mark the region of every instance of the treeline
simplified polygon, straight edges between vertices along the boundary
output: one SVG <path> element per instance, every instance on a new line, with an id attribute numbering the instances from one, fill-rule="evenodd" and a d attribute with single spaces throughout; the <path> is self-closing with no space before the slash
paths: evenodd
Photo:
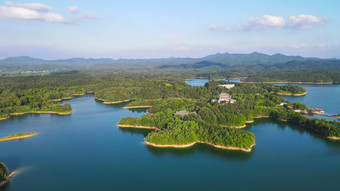
<path id="1" fill-rule="evenodd" d="M 340 83 L 340 72 L 336 70 L 328 70 L 320 69 L 322 70 L 308 71 L 309 72 L 303 71 L 296 71 L 294 70 L 284 71 L 278 70 L 280 71 L 269 71 L 250 76 L 244 81 L 249 82 L 299 82 L 320 83 Z"/>
<path id="2" fill-rule="evenodd" d="M 288 85 L 279 86 L 266 83 L 246 84 L 238 83 L 234 83 L 237 88 L 233 88 L 226 90 L 225 88 L 221 89 L 225 92 L 232 93 L 244 93 L 248 94 L 261 93 L 259 94 L 272 93 L 277 94 L 282 93 L 299 94 L 304 93 L 307 91 L 306 90 L 300 86 Z M 205 84 L 205 87 L 216 88 L 220 85 L 225 84 L 230 84 L 229 82 L 223 81 L 210 81 Z"/>

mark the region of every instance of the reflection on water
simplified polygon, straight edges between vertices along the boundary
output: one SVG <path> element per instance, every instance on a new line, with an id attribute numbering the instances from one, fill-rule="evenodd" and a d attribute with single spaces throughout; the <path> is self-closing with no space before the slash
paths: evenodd
<path id="1" fill-rule="evenodd" d="M 147 111 L 147 108 L 129 108 L 128 110 L 133 111 L 131 112 L 144 113 Z"/>
<path id="2" fill-rule="evenodd" d="M 178 157 L 187 157 L 194 156 L 196 152 L 197 153 L 203 153 L 229 161 L 233 161 L 238 162 L 246 161 L 250 159 L 253 153 L 254 152 L 246 152 L 230 150 L 219 149 L 209 145 L 203 144 L 195 144 L 194 146 L 186 148 L 159 148 L 146 145 L 147 149 L 155 156 L 158 157 L 162 156 L 171 155 Z"/>
<path id="3" fill-rule="evenodd" d="M 146 137 L 148 133 L 152 132 L 154 130 L 149 129 L 145 129 L 131 128 L 119 128 L 120 130 L 121 131 L 125 133 L 140 135 L 144 135 L 142 136 Z"/>

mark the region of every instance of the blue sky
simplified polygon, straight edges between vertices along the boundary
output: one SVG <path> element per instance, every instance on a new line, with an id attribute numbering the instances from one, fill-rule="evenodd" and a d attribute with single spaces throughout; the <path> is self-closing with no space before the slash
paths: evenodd
<path id="1" fill-rule="evenodd" d="M 115 58 L 140 58 L 181 57 L 199 57 L 219 52 L 240 53 L 250 53 L 255 51 L 270 54 L 281 53 L 289 55 L 297 55 L 330 58 L 340 58 L 340 10 L 340 1 L 334 0 L 265 1 L 229 0 L 164 0 L 160 1 L 146 0 L 142 1 L 124 0 L 69 1 L 59 0 L 36 1 L 26 0 L 24 1 L 0 1 L 0 58 L 24 55 L 48 59 L 79 57 L 94 58 L 104 57 Z"/>

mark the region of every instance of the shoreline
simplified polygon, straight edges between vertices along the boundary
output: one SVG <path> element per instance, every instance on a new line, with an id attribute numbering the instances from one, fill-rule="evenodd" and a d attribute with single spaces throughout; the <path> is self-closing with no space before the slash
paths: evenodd
<path id="1" fill-rule="evenodd" d="M 0 118 L 0 121 L 10 119 L 10 117 L 6 117 L 4 118 Z"/>
<path id="2" fill-rule="evenodd" d="M 245 125 L 239 126 L 232 126 L 224 125 L 220 125 L 221 127 L 232 128 L 241 129 L 246 127 L 246 123 Z"/>
<path id="3" fill-rule="evenodd" d="M 123 103 L 131 101 L 132 100 L 122 100 L 124 101 L 119 101 L 109 102 L 105 101 L 101 103 L 108 105 L 113 104 Z"/>
<path id="4" fill-rule="evenodd" d="M 10 113 L 11 116 L 16 116 L 28 114 L 51 114 L 64 115 L 68 115 L 73 114 L 71 113 L 75 110 L 73 108 L 71 111 L 67 112 L 61 112 L 45 111 L 34 111 L 30 112 L 16 113 Z"/>
<path id="5" fill-rule="evenodd" d="M 113 104 L 124 103 L 134 100 L 132 99 L 125 100 L 119 101 L 115 101 L 111 102 L 104 100 L 106 99 L 98 98 L 94 98 L 95 100 L 102 101 L 102 103 L 108 105 Z"/>
<path id="6" fill-rule="evenodd" d="M 333 140 L 340 140 L 340 137 L 333 136 L 329 136 L 326 138 Z"/>
<path id="7" fill-rule="evenodd" d="M 33 133 L 33 134 L 21 136 L 18 137 L 8 138 L 0 140 L 0 142 L 8 141 L 13 140 L 23 139 L 31 137 L 38 135 L 38 133 Z"/>
<path id="8" fill-rule="evenodd" d="M 252 123 L 254 123 L 254 120 L 249 120 L 251 121 L 247 121 L 246 120 L 245 125 L 239 126 L 225 126 L 221 125 L 221 127 L 226 127 L 231 128 L 242 129 L 248 126 L 247 125 L 247 124 Z"/>
<path id="9" fill-rule="evenodd" d="M 222 79 L 221 77 L 221 80 L 229 80 L 227 79 L 231 80 L 244 79 L 249 78 L 247 77 L 235 77 L 233 78 L 227 78 L 229 79 L 226 78 Z M 197 78 L 184 79 L 185 81 L 199 79 L 208 79 L 208 77 L 195 77 Z M 215 80 L 220 80 L 218 79 L 212 79 Z"/>
<path id="10" fill-rule="evenodd" d="M 278 84 L 282 84 L 286 83 L 291 84 L 317 84 L 321 85 L 328 84 L 335 84 L 337 83 L 329 82 L 289 82 L 281 81 L 279 82 L 240 82 L 243 83 L 263 83 Z"/>
<path id="11" fill-rule="evenodd" d="M 160 129 L 156 127 L 147 126 L 143 126 L 129 125 L 124 125 L 118 124 L 118 127 L 123 128 L 130 128 L 145 129 L 150 129 L 158 131 L 160 131 Z"/>
<path id="12" fill-rule="evenodd" d="M 307 94 L 307 92 L 303 93 L 297 94 L 292 94 L 280 93 L 276 93 L 277 95 L 282 96 L 303 96 Z"/>
<path id="13" fill-rule="evenodd" d="M 199 141 L 195 141 L 195 142 L 184 145 L 160 145 L 156 144 L 146 141 L 144 141 L 144 144 L 147 145 L 162 148 L 187 148 L 192 146 L 196 144 L 196 143 L 205 144 L 212 146 L 216 148 L 218 148 L 228 150 L 237 150 L 247 152 L 251 152 L 253 147 L 255 144 L 255 143 L 248 149 L 236 147 L 229 147 L 218 145 L 216 145 L 212 143 Z"/>
<path id="14" fill-rule="evenodd" d="M 8 120 L 9 119 L 13 116 L 18 116 L 28 114 L 49 114 L 64 115 L 68 115 L 73 114 L 71 113 L 75 110 L 73 108 L 71 111 L 67 112 L 61 112 L 45 111 L 33 111 L 29 112 L 15 113 L 11 113 L 9 114 L 10 116 L 6 118 L 0 118 L 0 121 L 4 120 Z"/>
<path id="15" fill-rule="evenodd" d="M 134 109 L 137 108 L 135 109 L 140 108 L 150 108 L 153 106 L 131 106 L 127 107 L 123 107 L 123 108 L 128 109 Z"/>
<path id="16" fill-rule="evenodd" d="M 75 97 L 64 97 L 59 99 L 55 99 L 52 101 L 59 102 L 65 100 L 70 100 L 74 98 Z"/>
<path id="17" fill-rule="evenodd" d="M 81 93 L 77 94 L 71 94 L 74 96 L 79 96 L 86 95 L 86 93 Z"/>
<path id="18" fill-rule="evenodd" d="M 59 102 L 65 100 L 70 100 L 75 98 L 75 97 L 84 95 L 89 94 L 93 94 L 96 92 L 92 91 L 88 91 L 84 93 L 74 94 L 72 94 L 72 97 L 63 97 L 59 99 L 55 99 L 52 101 Z"/>
<path id="19" fill-rule="evenodd" d="M 1 182 L 0 183 L 0 189 L 2 187 L 9 182 L 11 178 L 15 175 L 16 175 L 17 172 L 15 171 L 11 172 L 7 177 L 7 179 Z"/>

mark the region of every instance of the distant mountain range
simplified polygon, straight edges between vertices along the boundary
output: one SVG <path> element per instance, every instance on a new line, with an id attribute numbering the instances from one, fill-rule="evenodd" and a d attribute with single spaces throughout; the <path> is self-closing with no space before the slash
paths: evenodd
<path id="1" fill-rule="evenodd" d="M 197 69 L 207 67 L 217 66 L 218 67 L 223 67 L 227 66 L 223 64 L 210 61 L 201 61 L 199 62 L 186 64 L 174 65 L 163 65 L 159 67 L 160 69 L 171 68 L 180 68 L 184 69 L 193 68 Z"/>
<path id="2" fill-rule="evenodd" d="M 153 59 L 116 59 L 116 60 L 109 58 L 72 58 L 68 59 L 46 60 L 37 58 L 33 58 L 28 56 L 11 57 L 1 60 L 0 59 L 0 64 L 5 63 L 17 63 L 26 64 L 30 63 L 41 64 L 47 63 L 54 64 L 74 64 L 85 65 L 100 64 L 121 63 L 138 64 L 142 63 L 151 64 L 167 64 L 168 66 L 176 64 L 181 64 L 177 67 L 186 67 L 182 64 L 188 64 L 199 63 L 191 66 L 200 68 L 202 64 L 207 66 L 219 64 L 228 65 L 245 64 L 249 65 L 258 64 L 266 64 L 283 63 L 289 61 L 295 60 L 299 60 L 312 59 L 310 58 L 306 58 L 299 56 L 288 56 L 280 54 L 269 55 L 255 52 L 250 54 L 242 54 L 218 53 L 213 55 L 209 55 L 201 58 L 174 58 L 176 57 Z M 213 64 L 214 61 L 217 64 Z M 317 59 L 319 58 L 312 58 Z M 162 67 L 165 68 L 166 66 Z"/>
<path id="3" fill-rule="evenodd" d="M 93 58 L 77 58 L 50 60 L 47 60 L 25 56 L 7 58 L 0 61 L 0 74 L 7 75 L 16 74 L 21 75 L 23 72 L 29 75 L 33 72 L 56 73 L 54 72 L 62 71 L 81 70 L 81 69 L 101 71 L 126 70 L 134 69 L 138 68 L 138 71 L 144 71 L 152 69 L 169 70 L 175 71 L 180 70 L 191 70 L 209 72 L 219 72 L 223 71 L 236 72 L 243 72 L 247 71 L 248 73 L 284 69 L 301 69 L 305 70 L 311 68 L 321 69 L 324 67 L 337 69 L 340 62 L 340 59 L 331 59 L 309 58 L 298 56 L 288 56 L 280 54 L 269 55 L 255 52 L 250 54 L 242 54 L 218 53 L 213 55 L 209 55 L 201 58 L 174 58 L 176 57 L 153 59 L 129 59 Z"/>

